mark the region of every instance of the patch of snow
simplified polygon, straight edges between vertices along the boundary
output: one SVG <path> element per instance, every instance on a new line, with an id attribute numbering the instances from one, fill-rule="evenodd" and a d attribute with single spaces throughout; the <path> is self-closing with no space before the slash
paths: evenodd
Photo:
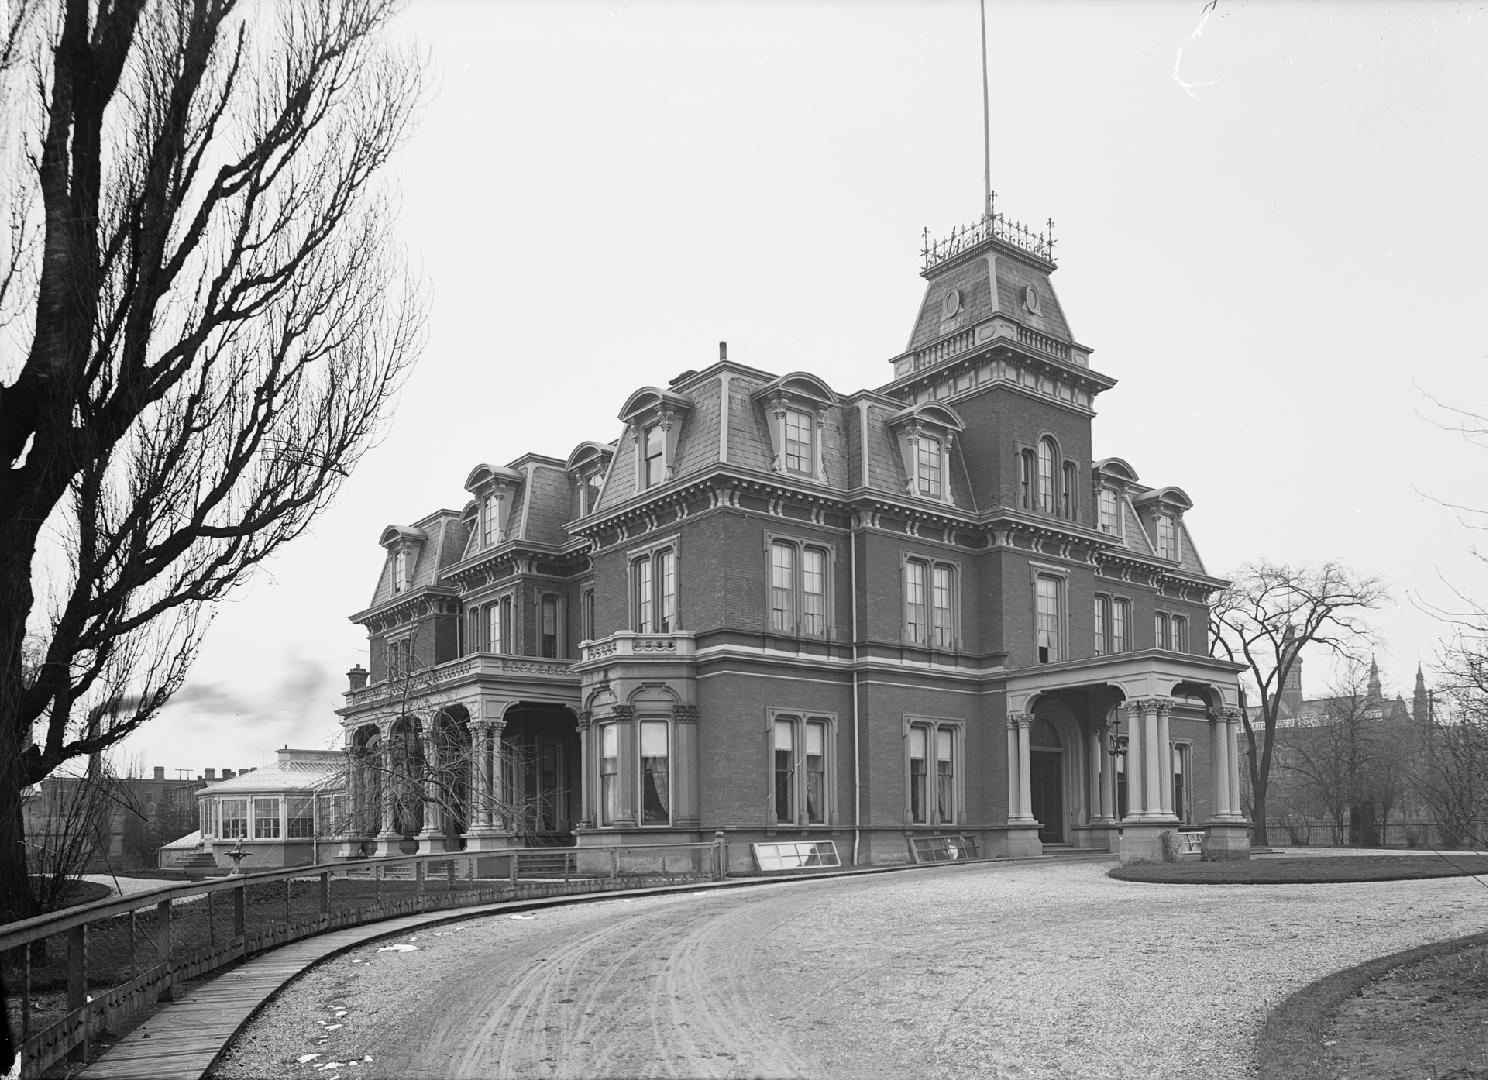
<path id="1" fill-rule="evenodd" d="M 378 952 L 392 951 L 397 952 L 418 951 L 419 947 L 411 944 L 403 943 L 397 943 L 392 945 L 378 948 Z"/>
<path id="2" fill-rule="evenodd" d="M 297 1063 L 304 1064 L 309 1062 L 321 1056 L 319 1053 L 308 1053 L 302 1055 L 297 1059 Z"/>
<path id="3" fill-rule="evenodd" d="M 325 1030 L 328 1032 L 337 1030 L 345 1026 L 339 1023 L 326 1026 Z"/>
<path id="4" fill-rule="evenodd" d="M 537 917 L 532 914 L 524 914 L 520 913 L 511 915 L 510 918 L 514 920 L 527 920 L 534 919 Z"/>

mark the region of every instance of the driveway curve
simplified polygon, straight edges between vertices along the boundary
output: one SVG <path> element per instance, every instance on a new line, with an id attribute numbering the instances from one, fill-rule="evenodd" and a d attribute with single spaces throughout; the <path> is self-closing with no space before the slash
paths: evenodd
<path id="1" fill-rule="evenodd" d="M 753 888 L 608 901 L 446 924 L 397 941 L 414 949 L 371 943 L 319 965 L 285 990 L 234 1041 L 212 1075 L 233 1079 L 253 1077 L 766 1077 L 1231 1078 L 1253 1077 L 1252 1039 L 1269 1009 L 1303 984 L 1371 957 L 1488 928 L 1488 889 L 1474 878 L 1310 886 L 1148 885 L 1109 880 L 1102 864 L 972 864 L 896 874 L 779 883 Z"/>

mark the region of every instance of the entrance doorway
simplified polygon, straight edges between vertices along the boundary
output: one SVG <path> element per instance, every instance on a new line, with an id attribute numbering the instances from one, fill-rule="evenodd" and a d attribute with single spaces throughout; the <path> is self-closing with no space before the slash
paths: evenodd
<path id="1" fill-rule="evenodd" d="M 1041 842 L 1047 844 L 1064 843 L 1063 799 L 1062 786 L 1062 751 L 1053 751 L 1032 749 L 1030 763 L 1030 785 L 1032 808 L 1034 815 L 1041 824 L 1038 836 Z"/>

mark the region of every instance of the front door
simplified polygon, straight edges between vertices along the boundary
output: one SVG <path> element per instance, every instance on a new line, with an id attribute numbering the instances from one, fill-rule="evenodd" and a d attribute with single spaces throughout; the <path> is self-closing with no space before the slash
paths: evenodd
<path id="1" fill-rule="evenodd" d="M 1064 842 L 1063 800 L 1062 795 L 1062 753 L 1057 751 L 1043 751 L 1035 749 L 1030 754 L 1030 789 L 1033 814 L 1041 824 L 1038 836 L 1042 843 L 1057 844 Z"/>

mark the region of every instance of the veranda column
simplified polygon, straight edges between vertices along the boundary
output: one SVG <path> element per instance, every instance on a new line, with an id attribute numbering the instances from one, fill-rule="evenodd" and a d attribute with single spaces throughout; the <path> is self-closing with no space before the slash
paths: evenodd
<path id="1" fill-rule="evenodd" d="M 1231 814 L 1228 757 L 1228 724 L 1225 710 L 1213 708 L 1209 709 L 1210 726 L 1210 738 L 1211 788 L 1213 805 L 1212 816 L 1219 818 L 1227 817 Z"/>
<path id="2" fill-rule="evenodd" d="M 439 773 L 440 764 L 437 736 L 431 731 L 425 740 L 424 759 L 426 774 L 424 782 L 424 809 L 422 834 L 428 837 L 438 836 L 443 830 L 442 804 L 444 795 L 441 787 Z"/>
<path id="3" fill-rule="evenodd" d="M 579 737 L 580 755 L 578 775 L 580 779 L 581 807 L 580 827 L 586 829 L 594 827 L 594 818 L 592 813 L 591 794 L 592 783 L 590 773 L 593 760 L 593 749 L 590 741 L 593 735 L 592 712 L 586 709 L 577 712 L 577 725 Z"/>
<path id="4" fill-rule="evenodd" d="M 395 774 L 390 735 L 390 725 L 379 725 L 380 738 L 376 766 L 382 770 L 383 781 L 380 786 L 380 837 L 392 837 L 396 835 L 395 830 L 394 811 L 397 800 L 399 779 Z"/>
<path id="5" fill-rule="evenodd" d="M 1105 724 L 1101 723 L 1092 726 L 1087 738 L 1087 772 L 1089 778 L 1085 788 L 1088 793 L 1087 820 L 1093 823 L 1104 819 L 1101 797 L 1102 775 L 1102 732 Z"/>
<path id="6" fill-rule="evenodd" d="M 489 756 L 487 752 L 487 722 L 483 720 L 470 721 L 471 786 L 472 792 L 471 803 L 470 826 L 479 829 L 488 828 L 490 823 L 488 790 L 489 780 Z"/>
<path id="7" fill-rule="evenodd" d="M 1142 702 L 1144 813 L 1148 815 L 1160 815 L 1162 811 L 1159 730 L 1159 698 L 1149 698 Z"/>
<path id="8" fill-rule="evenodd" d="M 347 802 L 351 816 L 350 828 L 344 831 L 360 834 L 363 820 L 365 798 L 363 793 L 364 783 L 363 770 L 365 766 L 356 751 L 354 737 L 348 739 L 345 752 L 348 764 L 347 775 Z M 332 823 L 332 828 L 341 830 L 346 828 L 340 823 Z"/>
<path id="9" fill-rule="evenodd" d="M 1170 735 L 1170 714 L 1172 703 L 1169 699 L 1159 699 L 1158 720 L 1158 752 L 1160 771 L 1160 809 L 1165 815 L 1176 816 L 1173 800 L 1173 754 Z"/>
<path id="10" fill-rule="evenodd" d="M 1007 817 L 1010 823 L 1019 819 L 1020 795 L 1018 719 L 1021 714 L 1009 713 L 1006 721 L 1007 735 Z"/>
<path id="11" fill-rule="evenodd" d="M 489 721 L 487 728 L 488 751 L 483 754 L 483 760 L 487 763 L 488 773 L 487 824 L 497 829 L 506 830 L 511 828 L 507 812 L 507 793 L 504 789 L 504 779 L 502 765 L 501 736 L 505 726 L 505 721 Z"/>

